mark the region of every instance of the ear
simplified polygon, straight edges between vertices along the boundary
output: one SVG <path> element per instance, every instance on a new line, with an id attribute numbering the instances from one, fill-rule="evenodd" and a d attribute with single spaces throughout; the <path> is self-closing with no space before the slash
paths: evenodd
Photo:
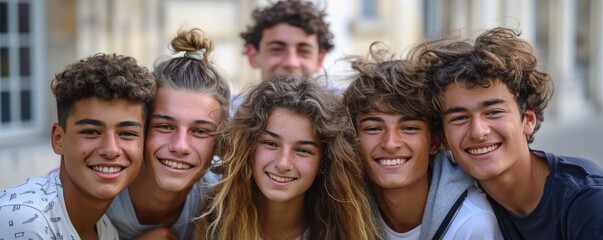
<path id="1" fill-rule="evenodd" d="M 248 59 L 249 63 L 253 68 L 257 68 L 258 67 L 257 62 L 258 49 L 257 49 L 251 44 L 246 44 L 245 48 L 245 52 Z"/>
<path id="2" fill-rule="evenodd" d="M 432 133 L 431 136 L 431 144 L 429 149 L 429 153 L 430 155 L 434 155 L 437 154 L 438 151 L 441 150 L 442 145 L 442 141 L 441 134 L 439 133 Z"/>
<path id="3" fill-rule="evenodd" d="M 524 135 L 528 136 L 533 135 L 536 124 L 537 119 L 535 113 L 532 109 L 527 109 L 525 112 L 523 120 L 523 129 Z"/>
<path id="4" fill-rule="evenodd" d="M 319 51 L 318 60 L 318 69 L 322 68 L 323 66 L 323 61 L 325 56 L 327 52 L 326 50 L 321 50 Z"/>
<path id="5" fill-rule="evenodd" d="M 65 134 L 64 130 L 58 123 L 54 123 L 51 129 L 51 142 L 53 150 L 56 154 L 62 155 L 63 153 L 63 137 Z"/>

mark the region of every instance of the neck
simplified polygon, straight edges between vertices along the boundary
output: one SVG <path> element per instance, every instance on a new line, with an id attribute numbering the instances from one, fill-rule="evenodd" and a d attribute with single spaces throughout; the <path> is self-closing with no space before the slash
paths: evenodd
<path id="1" fill-rule="evenodd" d="M 539 202 L 544 191 L 544 186 L 549 173 L 548 162 L 545 158 L 538 156 L 529 151 L 526 157 L 519 160 L 507 170 L 495 178 L 483 181 L 479 181 L 483 189 L 487 192 L 490 197 L 509 211 L 517 215 L 526 215 L 535 209 Z"/>
<path id="2" fill-rule="evenodd" d="M 61 163 L 60 172 L 59 172 L 62 186 L 63 185 L 63 197 L 65 201 L 66 209 L 71 223 L 74 227 L 78 234 L 83 239 L 96 239 L 98 235 L 96 229 L 96 224 L 102 217 L 110 205 L 112 199 L 107 200 L 95 198 L 93 198 L 86 194 L 83 194 L 69 179 L 64 163 Z M 81 210 L 85 208 L 85 212 Z"/>
<path id="3" fill-rule="evenodd" d="M 403 188 L 389 189 L 382 188 L 371 182 L 371 188 L 374 195 L 380 211 L 385 223 L 393 230 L 399 233 L 407 232 L 415 228 L 421 224 L 429 190 L 429 179 L 427 174 L 414 184 Z"/>
<path id="4" fill-rule="evenodd" d="M 262 238 L 266 240 L 275 239 L 294 239 L 302 235 L 307 225 L 305 219 L 303 208 L 303 196 L 294 199 L 286 202 L 278 202 L 272 201 L 262 196 L 258 203 L 258 207 L 260 215 L 262 232 Z"/>
<path id="5" fill-rule="evenodd" d="M 157 183 L 154 176 L 149 168 L 143 165 L 140 173 L 134 181 L 128 188 L 129 195 L 135 210 L 137 218 L 140 224 L 147 225 L 162 225 L 168 227 L 173 225 L 179 217 L 186 201 L 187 196 L 192 186 L 185 190 L 176 192 L 163 189 Z"/>

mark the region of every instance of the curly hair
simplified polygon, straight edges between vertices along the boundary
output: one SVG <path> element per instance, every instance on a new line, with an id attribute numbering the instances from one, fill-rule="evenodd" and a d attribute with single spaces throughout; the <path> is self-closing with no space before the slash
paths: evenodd
<path id="1" fill-rule="evenodd" d="M 213 43 L 204 33 L 201 29 L 195 28 L 186 31 L 179 30 L 176 37 L 171 41 L 171 48 L 174 53 L 184 52 L 188 53 L 183 57 L 171 58 L 156 64 L 153 74 L 157 82 L 158 88 L 167 87 L 173 89 L 191 91 L 210 94 L 214 99 L 220 103 L 221 107 L 220 111 L 221 121 L 228 117 L 230 102 L 230 90 L 228 84 L 214 65 L 210 62 L 208 57 L 213 50 Z M 192 56 L 197 53 L 202 56 Z"/>
<path id="2" fill-rule="evenodd" d="M 328 52 L 334 48 L 333 39 L 333 35 L 329 30 L 329 24 L 325 22 L 324 18 L 326 15 L 325 11 L 319 9 L 311 2 L 307 2 L 299 0 L 282 0 L 270 6 L 262 9 L 255 9 L 251 15 L 255 24 L 247 27 L 247 31 L 240 34 L 246 45 L 251 44 L 258 50 L 264 30 L 272 27 L 280 23 L 286 23 L 302 29 L 306 34 L 310 35 L 317 34 L 319 50 Z"/>
<path id="3" fill-rule="evenodd" d="M 352 81 L 346 90 L 343 95 L 343 100 L 349 111 L 353 123 L 356 124 L 356 118 L 358 114 L 373 111 L 378 111 L 388 113 L 401 113 L 414 119 L 419 119 L 428 123 L 432 131 L 436 131 L 439 125 L 439 114 L 435 112 L 424 89 L 429 86 L 424 73 L 416 70 L 412 64 L 406 60 L 396 59 L 394 55 L 388 53 L 388 51 L 381 42 L 373 42 L 369 48 L 369 56 L 365 58 L 358 56 L 349 57 L 352 69 L 357 72 L 352 76 Z"/>
<path id="4" fill-rule="evenodd" d="M 51 89 L 56 99 L 58 120 L 61 127 L 66 129 L 66 123 L 68 116 L 72 113 L 75 103 L 80 100 L 91 97 L 95 97 L 104 100 L 124 99 L 141 104 L 144 118 L 148 110 L 146 104 L 154 98 L 157 86 L 151 73 L 144 67 L 139 66 L 134 58 L 121 55 L 99 53 L 95 55 L 72 64 L 68 65 L 63 72 L 56 74 L 51 83 Z"/>
<path id="5" fill-rule="evenodd" d="M 537 70 L 537 59 L 530 43 L 519 38 L 520 32 L 512 29 L 499 27 L 488 30 L 477 37 L 474 42 L 447 39 L 429 42 L 419 46 L 411 51 L 411 57 L 418 65 L 421 70 L 428 72 L 431 85 L 430 95 L 439 113 L 441 109 L 441 103 L 444 90 L 449 84 L 460 82 L 470 88 L 479 87 L 488 87 L 493 83 L 498 81 L 505 84 L 517 102 L 522 118 L 527 110 L 533 110 L 537 118 L 534 133 L 528 137 L 528 143 L 532 143 L 536 132 L 544 119 L 544 111 L 553 93 L 553 85 L 550 74 Z"/>
<path id="6" fill-rule="evenodd" d="M 355 133 L 351 122 L 344 107 L 336 96 L 317 83 L 300 77 L 288 76 L 262 82 L 248 93 L 246 100 L 241 104 L 231 122 L 224 127 L 220 145 L 226 150 L 217 172 L 223 173 L 223 178 L 214 189 L 199 221 L 207 230 L 206 234 L 209 239 L 261 239 L 263 231 L 259 221 L 262 217 L 254 196 L 258 196 L 259 190 L 252 179 L 252 160 L 254 150 L 272 112 L 278 108 L 284 108 L 311 118 L 315 133 L 319 139 L 321 147 L 319 174 L 305 194 L 304 206 L 310 226 L 307 231 L 309 239 L 378 239 L 378 228 L 363 185 L 363 172 L 356 146 Z"/>

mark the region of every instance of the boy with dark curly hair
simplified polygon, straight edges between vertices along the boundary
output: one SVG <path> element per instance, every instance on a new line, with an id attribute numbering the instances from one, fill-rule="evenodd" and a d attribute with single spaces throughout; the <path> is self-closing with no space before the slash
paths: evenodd
<path id="1" fill-rule="evenodd" d="M 494 28 L 483 33 L 472 42 L 466 41 L 446 40 L 427 43 L 415 50 L 414 58 L 429 74 L 430 86 L 426 95 L 431 97 L 441 117 L 445 145 L 453 154 L 454 158 L 463 169 L 478 180 L 480 186 L 488 195 L 502 232 L 506 239 L 601 239 L 603 235 L 603 209 L 600 204 L 603 197 L 603 171 L 594 163 L 585 159 L 555 155 L 551 153 L 531 149 L 529 145 L 544 118 L 544 110 L 552 95 L 552 81 L 550 75 L 538 69 L 538 62 L 530 43 L 519 38 L 519 31 L 507 28 Z"/>
<path id="2" fill-rule="evenodd" d="M 326 13 L 318 8 L 311 2 L 296 0 L 281 0 L 267 7 L 253 10 L 252 16 L 254 24 L 247 27 L 246 31 L 240 34 L 245 42 L 245 52 L 252 67 L 260 69 L 262 80 L 267 80 L 276 75 L 292 75 L 301 76 L 305 74 L 316 74 L 322 67 L 322 62 L 326 53 L 333 49 L 333 35 L 329 30 L 329 25 L 324 20 Z"/>
<path id="3" fill-rule="evenodd" d="M 0 196 L 0 239 L 118 239 L 117 231 L 104 214 L 114 197 L 132 182 L 138 173 L 141 166 L 144 141 L 145 123 L 147 109 L 146 104 L 154 98 L 156 87 L 155 81 L 146 68 L 139 66 L 134 58 L 118 55 L 98 54 L 68 66 L 52 80 L 51 87 L 56 98 L 58 118 L 58 123 L 53 124 L 51 131 L 51 142 L 54 152 L 61 155 L 59 171 L 41 177 L 29 178 L 26 182 L 6 190 Z"/>
<path id="4" fill-rule="evenodd" d="M 494 214 L 485 194 L 474 186 L 474 180 L 455 164 L 451 164 L 447 155 L 440 151 L 441 143 L 439 133 L 439 115 L 433 114 L 430 102 L 422 89 L 429 85 L 423 73 L 415 70 L 415 66 L 406 60 L 399 59 L 386 50 L 386 45 L 374 42 L 369 49 L 369 57 L 350 57 L 352 68 L 355 72 L 350 83 L 343 96 L 343 100 L 348 109 L 351 119 L 355 126 L 359 149 L 374 210 L 387 240 L 414 239 L 474 239 L 489 240 L 502 239 Z"/>

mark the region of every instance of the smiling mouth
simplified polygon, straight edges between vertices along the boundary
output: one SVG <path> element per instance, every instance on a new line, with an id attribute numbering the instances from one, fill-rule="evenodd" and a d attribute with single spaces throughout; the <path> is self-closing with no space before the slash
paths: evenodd
<path id="1" fill-rule="evenodd" d="M 177 162 L 169 160 L 160 160 L 161 163 L 166 166 L 170 168 L 182 170 L 186 170 L 192 168 L 192 165 L 191 165 L 184 163 Z"/>
<path id="2" fill-rule="evenodd" d="M 111 174 L 119 172 L 120 172 L 124 169 L 122 167 L 114 166 L 110 167 L 104 166 L 93 166 L 91 167 L 94 171 L 106 174 Z"/>
<path id="3" fill-rule="evenodd" d="M 495 150 L 501 145 L 497 144 L 494 144 L 496 145 L 486 146 L 488 147 L 479 148 L 467 149 L 466 151 L 471 154 L 476 155 L 482 155 L 491 152 Z"/>
<path id="4" fill-rule="evenodd" d="M 267 173 L 267 174 L 271 179 L 280 183 L 284 183 L 293 181 L 296 178 L 288 177 L 281 177 L 271 173 Z"/>
<path id="5" fill-rule="evenodd" d="M 397 158 L 399 159 L 381 159 L 377 161 L 380 165 L 389 166 L 394 166 L 401 165 L 407 162 L 409 160 L 407 159 Z"/>

